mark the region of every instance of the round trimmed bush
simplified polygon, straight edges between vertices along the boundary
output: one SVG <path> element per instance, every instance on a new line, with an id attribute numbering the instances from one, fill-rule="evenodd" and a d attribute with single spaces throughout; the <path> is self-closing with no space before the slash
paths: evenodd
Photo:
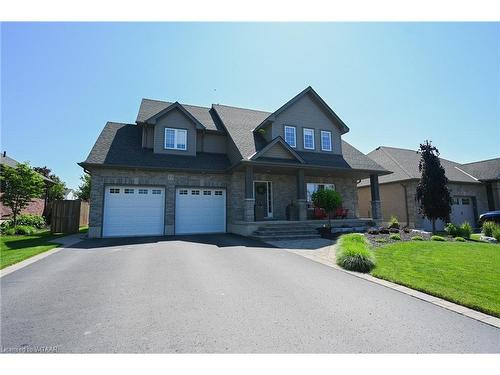
<path id="1" fill-rule="evenodd" d="M 454 241 L 463 242 L 467 241 L 462 237 L 458 236 L 454 238 Z"/>
<path id="2" fill-rule="evenodd" d="M 446 241 L 444 237 L 436 235 L 432 235 L 434 236 L 431 236 L 431 240 L 434 241 Z"/>
<path id="3" fill-rule="evenodd" d="M 399 233 L 396 234 L 395 232 L 393 235 L 392 233 L 389 237 L 389 239 L 397 241 L 400 241 L 401 239 L 401 237 Z"/>
<path id="4" fill-rule="evenodd" d="M 339 239 L 337 246 L 337 250 L 336 261 L 338 265 L 345 269 L 365 273 L 371 271 L 375 265 L 375 259 L 369 247 L 369 244 L 364 235 L 356 233 L 351 233 L 353 234 L 342 235 Z"/>
<path id="5" fill-rule="evenodd" d="M 411 240 L 414 241 L 422 241 L 424 240 L 422 236 L 419 236 L 418 235 L 411 237 Z"/>

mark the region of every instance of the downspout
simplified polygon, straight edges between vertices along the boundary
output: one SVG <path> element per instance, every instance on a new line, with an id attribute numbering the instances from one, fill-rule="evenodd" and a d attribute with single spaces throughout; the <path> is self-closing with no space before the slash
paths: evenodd
<path id="1" fill-rule="evenodd" d="M 406 221 L 406 225 L 408 228 L 410 224 L 409 219 L 409 211 L 408 202 L 407 191 L 407 187 L 405 184 L 401 184 L 402 188 L 403 187 L 404 193 L 405 205 Z"/>

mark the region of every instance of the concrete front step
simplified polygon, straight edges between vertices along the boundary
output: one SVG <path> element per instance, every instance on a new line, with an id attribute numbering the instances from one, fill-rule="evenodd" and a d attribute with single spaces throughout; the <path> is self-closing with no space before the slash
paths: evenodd
<path id="1" fill-rule="evenodd" d="M 288 235 L 284 234 L 280 235 L 255 235 L 250 236 L 250 238 L 257 239 L 263 241 L 288 240 L 292 240 L 313 239 L 320 238 L 322 237 L 318 234 L 314 234 L 310 233 L 311 234 L 292 234 Z"/>

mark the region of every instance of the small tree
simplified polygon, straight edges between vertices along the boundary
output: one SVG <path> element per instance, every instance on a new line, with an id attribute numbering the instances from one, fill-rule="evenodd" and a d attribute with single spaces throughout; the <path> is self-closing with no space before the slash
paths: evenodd
<path id="1" fill-rule="evenodd" d="M 91 176 L 87 174 L 85 174 L 80 177 L 80 180 L 83 182 L 79 186 L 76 192 L 77 197 L 82 200 L 87 201 L 91 200 L 90 199 L 91 183 Z"/>
<path id="2" fill-rule="evenodd" d="M 51 169 L 46 166 L 42 167 L 33 167 L 34 170 L 48 179 L 52 182 L 45 181 L 45 186 L 44 202 L 45 200 L 43 215 L 45 217 L 46 221 L 50 223 L 51 219 L 51 203 L 55 200 L 59 200 L 64 198 L 64 193 L 66 189 L 66 185 L 57 175 L 53 174 Z"/>
<path id="3" fill-rule="evenodd" d="M 332 189 L 327 188 L 325 189 L 319 190 L 313 193 L 311 197 L 313 204 L 317 207 L 324 209 L 328 216 L 328 227 L 331 228 L 331 214 L 336 208 L 340 207 L 342 203 L 342 199 L 340 194 L 336 191 Z"/>
<path id="4" fill-rule="evenodd" d="M 19 163 L 15 169 L 6 165 L 2 165 L 0 173 L 0 179 L 2 183 L 2 187 L 3 193 L 0 200 L 3 204 L 11 209 L 13 217 L 13 221 L 14 227 L 17 223 L 17 217 L 23 208 L 27 207 L 32 200 L 32 199 L 40 197 L 44 191 L 44 181 L 42 176 L 36 172 L 27 164 Z"/>
<path id="5" fill-rule="evenodd" d="M 432 231 L 435 232 L 435 221 L 438 219 L 447 220 L 451 210 L 451 202 L 450 193 L 447 187 L 448 180 L 445 175 L 445 171 L 440 162 L 438 149 L 430 144 L 432 143 L 426 140 L 425 143 L 420 145 L 421 158 L 419 164 L 419 170 L 421 173 L 421 178 L 418 184 L 416 197 L 420 204 L 420 210 L 423 215 L 432 221 Z"/>

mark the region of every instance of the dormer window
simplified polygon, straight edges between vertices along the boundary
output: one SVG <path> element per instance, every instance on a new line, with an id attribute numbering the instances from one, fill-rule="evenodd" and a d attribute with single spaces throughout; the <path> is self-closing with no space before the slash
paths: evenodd
<path id="1" fill-rule="evenodd" d="M 324 151 L 332 151 L 332 136 L 330 131 L 321 131 L 321 150 Z"/>
<path id="2" fill-rule="evenodd" d="M 284 126 L 284 134 L 285 142 L 291 147 L 295 148 L 296 146 L 296 127 L 294 126 Z"/>
<path id="3" fill-rule="evenodd" d="M 182 150 L 187 150 L 187 129 L 165 128 L 165 149 Z"/>
<path id="4" fill-rule="evenodd" d="M 303 131 L 303 137 L 304 145 L 304 149 L 314 150 L 315 149 L 314 140 L 314 129 L 304 128 Z"/>

